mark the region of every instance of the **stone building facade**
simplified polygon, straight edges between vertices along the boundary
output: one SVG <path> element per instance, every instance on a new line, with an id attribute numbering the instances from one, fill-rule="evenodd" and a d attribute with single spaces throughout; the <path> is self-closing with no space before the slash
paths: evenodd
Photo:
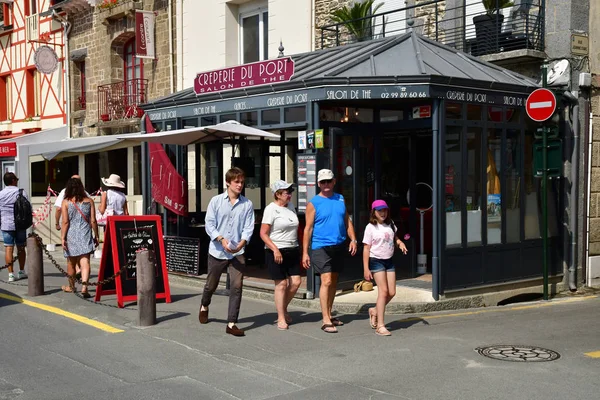
<path id="1" fill-rule="evenodd" d="M 67 14 L 72 26 L 69 38 L 70 67 L 71 121 L 71 137 L 80 137 L 133 132 L 139 131 L 141 110 L 137 109 L 137 105 L 173 92 L 176 72 L 176 60 L 172 50 L 176 41 L 174 22 L 168 18 L 174 14 L 168 10 L 170 2 L 166 0 L 119 0 L 113 7 L 102 7 L 102 1 L 98 1 L 95 7 L 69 7 L 69 0 L 61 7 Z M 137 10 L 153 11 L 155 15 L 155 59 L 141 59 L 135 57 L 135 15 Z"/>

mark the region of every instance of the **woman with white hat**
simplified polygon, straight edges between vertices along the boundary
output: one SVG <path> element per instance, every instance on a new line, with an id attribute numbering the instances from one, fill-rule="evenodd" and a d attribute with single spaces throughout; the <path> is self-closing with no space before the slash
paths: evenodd
<path id="1" fill-rule="evenodd" d="M 98 210 L 103 216 L 108 209 L 108 216 L 113 215 L 129 215 L 127 205 L 126 195 L 121 190 L 125 188 L 125 184 L 121 180 L 120 175 L 112 174 L 107 178 L 101 178 L 102 184 L 108 189 L 102 192 L 100 205 Z"/>
<path id="2" fill-rule="evenodd" d="M 293 190 L 292 184 L 279 180 L 270 185 L 275 200 L 265 208 L 260 231 L 260 236 L 265 244 L 265 262 L 268 270 L 275 284 L 274 300 L 278 316 L 277 325 L 278 330 L 287 330 L 289 325 L 292 321 L 287 309 L 290 302 L 295 295 L 301 283 L 300 271 L 300 255 L 298 239 L 298 231 L 299 221 L 295 209 L 290 202 Z"/>

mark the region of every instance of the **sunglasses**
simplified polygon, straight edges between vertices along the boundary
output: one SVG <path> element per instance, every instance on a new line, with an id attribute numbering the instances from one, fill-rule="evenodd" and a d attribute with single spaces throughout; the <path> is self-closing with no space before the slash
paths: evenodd
<path id="1" fill-rule="evenodd" d="M 333 181 L 333 179 L 327 179 L 319 181 L 320 185 L 321 183 L 324 184 L 331 184 Z"/>

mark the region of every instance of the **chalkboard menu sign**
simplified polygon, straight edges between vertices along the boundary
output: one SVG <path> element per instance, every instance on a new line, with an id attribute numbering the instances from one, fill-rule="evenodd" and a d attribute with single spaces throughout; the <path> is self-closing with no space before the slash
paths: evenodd
<path id="1" fill-rule="evenodd" d="M 107 279 L 113 275 L 125 265 L 125 270 L 113 281 L 97 287 L 95 301 L 99 301 L 102 295 L 117 294 L 117 302 L 119 307 L 124 307 L 124 301 L 137 301 L 137 270 L 134 262 L 137 251 L 144 249 L 152 250 L 154 254 L 156 281 L 156 299 L 164 298 L 170 303 L 170 294 L 165 259 L 165 254 L 160 216 L 113 216 L 108 218 L 99 272 L 99 280 Z"/>
<path id="2" fill-rule="evenodd" d="M 182 272 L 191 275 L 199 275 L 200 239 L 196 238 L 192 238 L 172 236 L 166 236 L 164 237 L 167 271 Z"/>
<path id="3" fill-rule="evenodd" d="M 317 165 L 317 154 L 301 154 L 297 156 L 298 174 L 298 213 L 304 213 L 308 202 L 316 195 Z"/>

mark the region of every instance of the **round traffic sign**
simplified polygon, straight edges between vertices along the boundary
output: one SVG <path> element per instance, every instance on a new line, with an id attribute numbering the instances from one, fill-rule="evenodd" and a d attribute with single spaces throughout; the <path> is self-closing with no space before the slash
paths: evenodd
<path id="1" fill-rule="evenodd" d="M 556 98 L 553 92 L 543 87 L 532 92 L 526 100 L 526 110 L 527 114 L 533 121 L 540 122 L 548 120 L 554 113 L 556 109 Z"/>

